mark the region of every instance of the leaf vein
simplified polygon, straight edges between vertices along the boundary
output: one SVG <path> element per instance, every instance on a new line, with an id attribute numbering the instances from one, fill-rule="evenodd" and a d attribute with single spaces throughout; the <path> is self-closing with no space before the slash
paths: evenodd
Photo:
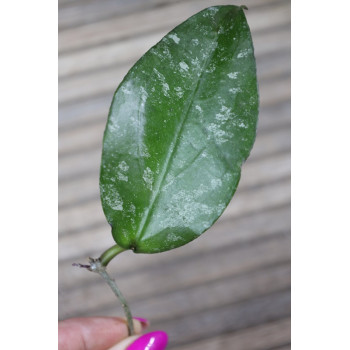
<path id="1" fill-rule="evenodd" d="M 179 136 L 183 130 L 185 124 L 189 114 L 190 109 L 193 104 L 194 98 L 198 91 L 202 81 L 203 76 L 207 67 L 213 56 L 217 47 L 218 39 L 218 29 L 217 27 L 215 40 L 208 50 L 210 53 L 205 60 L 201 70 L 201 73 L 196 82 L 196 87 L 190 96 L 189 101 L 187 107 L 182 114 L 181 117 L 182 120 L 178 128 L 174 134 L 173 140 L 171 144 L 173 144 L 173 148 L 169 152 L 167 157 L 165 161 L 165 164 L 159 177 L 155 185 L 155 189 L 151 198 L 149 206 L 139 226 L 138 232 L 136 234 L 137 239 L 141 239 L 149 223 L 151 216 L 150 214 L 159 196 L 161 188 L 163 184 L 170 166 L 179 144 L 180 139 Z"/>

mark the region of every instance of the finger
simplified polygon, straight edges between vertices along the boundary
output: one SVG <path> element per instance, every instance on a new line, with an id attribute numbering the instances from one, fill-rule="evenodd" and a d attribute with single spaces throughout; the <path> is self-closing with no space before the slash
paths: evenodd
<path id="1" fill-rule="evenodd" d="M 89 318 L 73 318 L 59 322 L 58 330 L 59 350 L 105 350 L 124 339 L 128 337 L 128 331 L 125 319 L 116 317 L 91 317 Z M 139 320 L 134 320 L 135 333 L 141 333 L 143 326 Z"/>
<path id="2" fill-rule="evenodd" d="M 131 344 L 137 339 L 141 336 L 140 335 L 136 335 L 134 336 L 128 337 L 124 339 L 120 342 L 108 349 L 109 350 L 126 350 L 130 344 Z"/>
<path id="3" fill-rule="evenodd" d="M 143 318 L 135 317 L 133 317 L 134 333 L 136 335 L 141 334 L 143 330 L 145 330 L 150 324 L 148 320 Z M 122 319 L 125 323 L 127 326 L 127 320 L 126 318 L 122 318 Z"/>

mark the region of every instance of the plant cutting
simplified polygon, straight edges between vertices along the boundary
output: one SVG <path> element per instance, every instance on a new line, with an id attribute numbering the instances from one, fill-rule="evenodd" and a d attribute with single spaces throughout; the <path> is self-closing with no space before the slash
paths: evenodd
<path id="1" fill-rule="evenodd" d="M 114 94 L 103 139 L 103 147 L 100 171 L 100 191 L 102 206 L 116 244 L 107 250 L 97 259 L 90 258 L 88 265 L 74 264 L 100 274 L 105 280 L 122 303 L 128 321 L 129 333 L 133 335 L 133 325 L 130 309 L 115 282 L 106 271 L 106 267 L 115 256 L 126 250 L 132 250 L 136 253 L 152 254 L 167 251 L 189 243 L 211 227 L 224 211 L 234 194 L 239 183 L 242 165 L 249 155 L 255 140 L 259 103 L 254 52 L 251 35 L 244 12 L 245 6 L 212 6 L 194 15 L 167 34 L 138 61 L 129 71 Z"/>

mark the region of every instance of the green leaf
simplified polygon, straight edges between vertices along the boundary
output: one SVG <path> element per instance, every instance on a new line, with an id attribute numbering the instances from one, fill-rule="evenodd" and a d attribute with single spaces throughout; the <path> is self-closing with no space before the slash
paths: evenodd
<path id="1" fill-rule="evenodd" d="M 169 250 L 185 244 L 196 238 L 215 222 L 231 200 L 240 179 L 241 166 L 248 156 L 255 140 L 258 111 L 258 94 L 255 61 L 251 36 L 242 7 L 232 6 L 218 6 L 208 8 L 191 17 L 169 33 L 143 56 L 130 70 L 118 88 L 113 99 L 104 136 L 100 180 L 100 187 L 103 210 L 111 226 L 114 239 L 121 247 L 141 253 L 154 253 Z"/>

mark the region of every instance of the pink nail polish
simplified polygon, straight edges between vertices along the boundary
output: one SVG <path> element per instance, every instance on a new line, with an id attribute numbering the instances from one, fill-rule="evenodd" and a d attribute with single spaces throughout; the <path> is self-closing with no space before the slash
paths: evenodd
<path id="1" fill-rule="evenodd" d="M 137 320 L 141 323 L 141 324 L 143 328 L 143 329 L 149 326 L 150 322 L 147 319 L 138 317 L 132 317 Z"/>
<path id="2" fill-rule="evenodd" d="M 168 342 L 168 337 L 166 333 L 162 331 L 156 331 L 148 333 L 147 333 L 143 335 L 140 337 L 127 348 L 127 350 L 163 350 L 165 349 Z"/>

